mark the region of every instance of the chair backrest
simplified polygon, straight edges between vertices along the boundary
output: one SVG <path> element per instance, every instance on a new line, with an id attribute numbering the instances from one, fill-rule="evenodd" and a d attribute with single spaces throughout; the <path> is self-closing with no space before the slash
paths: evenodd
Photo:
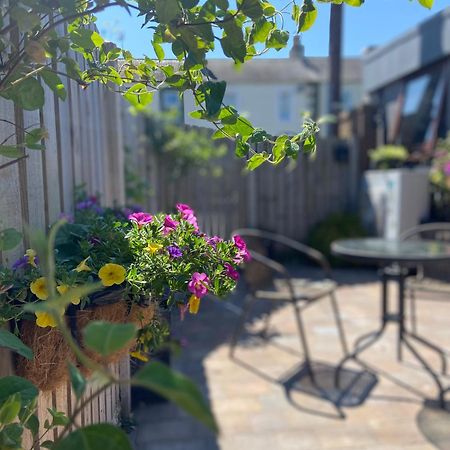
<path id="1" fill-rule="evenodd" d="M 424 239 L 450 242 L 450 223 L 444 222 L 438 222 L 434 223 L 422 224 L 405 231 L 400 237 L 401 240 L 420 240 Z M 424 263 L 418 266 L 418 272 L 417 277 L 421 278 L 425 277 L 430 278 L 434 278 L 448 281 L 450 274 L 447 268 L 448 265 L 441 262 L 427 262 L 429 263 Z"/>
<path id="2" fill-rule="evenodd" d="M 441 241 L 450 242 L 450 223 L 444 222 L 438 222 L 434 223 L 422 224 L 407 230 L 401 234 L 400 238 L 401 240 L 424 239 L 438 240 Z"/>
<path id="3" fill-rule="evenodd" d="M 244 278 L 250 289 L 258 289 L 272 281 L 275 273 L 288 278 L 288 273 L 284 268 L 284 275 L 282 271 L 284 267 L 267 257 L 270 249 L 273 244 L 278 244 L 300 253 L 312 260 L 323 269 L 327 278 L 331 278 L 331 271 L 329 263 L 324 256 L 318 251 L 292 239 L 282 235 L 253 228 L 243 228 L 232 231 L 232 236 L 239 235 L 247 242 L 251 254 L 256 256 L 252 264 L 246 264 L 244 271 Z"/>

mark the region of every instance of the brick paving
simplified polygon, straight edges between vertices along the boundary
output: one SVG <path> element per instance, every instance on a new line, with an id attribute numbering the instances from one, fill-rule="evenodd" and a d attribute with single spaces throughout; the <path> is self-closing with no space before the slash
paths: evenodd
<path id="1" fill-rule="evenodd" d="M 135 412 L 137 427 L 131 436 L 136 450 L 320 450 L 401 450 L 450 449 L 450 414 L 435 408 L 432 399 L 437 391 L 428 376 L 405 350 L 402 364 L 396 361 L 396 328 L 394 324 L 389 325 L 385 336 L 360 358 L 367 364 L 366 369 L 352 362 L 347 365 L 342 384 L 346 386 L 346 380 L 358 374 L 360 378 L 343 400 L 343 419 L 333 404 L 320 396 L 301 372 L 301 356 L 292 308 L 282 304 L 273 312 L 269 330 L 270 340 L 260 336 L 265 314 L 271 303 L 261 303 L 249 323 L 236 351 L 236 359 L 228 357 L 228 340 L 238 317 L 231 309 L 242 302 L 243 292 L 237 292 L 227 305 L 211 300 L 204 300 L 198 317 L 189 317 L 182 323 L 174 318 L 175 336 L 186 343 L 184 350 L 174 361 L 174 367 L 192 377 L 200 386 L 216 415 L 221 431 L 220 436 L 215 436 L 171 404 L 141 405 Z M 378 324 L 380 291 L 375 272 L 370 270 L 340 269 L 334 274 L 341 284 L 337 293 L 346 332 L 350 343 L 362 334 L 376 328 Z M 305 319 L 318 375 L 318 383 L 330 398 L 338 394 L 332 382 L 333 369 L 341 355 L 328 301 L 321 301 L 305 310 Z M 450 299 L 429 296 L 418 303 L 419 332 L 444 348 L 450 349 Z M 422 354 L 438 369 L 438 360 L 434 354 L 421 349 Z M 450 377 L 442 376 L 443 381 L 450 385 Z"/>

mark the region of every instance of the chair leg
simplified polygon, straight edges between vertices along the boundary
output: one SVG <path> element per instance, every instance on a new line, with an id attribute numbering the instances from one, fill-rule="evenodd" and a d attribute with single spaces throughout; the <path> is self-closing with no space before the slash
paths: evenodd
<path id="1" fill-rule="evenodd" d="M 248 316 L 252 306 L 256 299 L 253 295 L 249 294 L 245 298 L 244 305 L 240 316 L 238 322 L 232 335 L 230 343 L 229 354 L 230 358 L 233 358 L 235 348 L 239 338 L 244 328 L 247 317 Z"/>
<path id="2" fill-rule="evenodd" d="M 292 303 L 294 308 L 297 325 L 299 333 L 300 341 L 301 346 L 303 350 L 303 354 L 305 355 L 305 365 L 308 372 L 310 376 L 312 381 L 315 382 L 315 377 L 311 365 L 311 361 L 309 347 L 307 341 L 305 330 L 301 314 L 301 310 L 298 305 L 294 300 Z"/>
<path id="3" fill-rule="evenodd" d="M 344 356 L 348 356 L 348 347 L 344 329 L 341 318 L 336 298 L 335 292 L 330 293 L 330 299 L 337 328 L 341 344 L 343 350 Z"/>
<path id="4" fill-rule="evenodd" d="M 268 333 L 271 316 L 272 311 L 272 307 L 271 309 L 264 318 L 264 323 L 261 335 L 263 339 L 267 339 L 269 337 L 269 333 Z"/>
<path id="5" fill-rule="evenodd" d="M 410 308 L 411 324 L 411 328 L 413 332 L 413 333 L 417 333 L 417 324 L 416 303 L 416 295 L 414 289 L 410 289 Z"/>

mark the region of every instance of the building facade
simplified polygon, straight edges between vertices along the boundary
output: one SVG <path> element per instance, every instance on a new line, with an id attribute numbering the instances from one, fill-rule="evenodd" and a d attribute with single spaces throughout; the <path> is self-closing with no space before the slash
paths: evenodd
<path id="1" fill-rule="evenodd" d="M 327 113 L 329 77 L 328 59 L 319 57 L 305 57 L 303 47 L 296 36 L 289 58 L 256 58 L 247 62 L 237 70 L 232 61 L 225 59 L 212 59 L 208 61 L 208 68 L 216 79 L 227 81 L 227 86 L 224 103 L 235 107 L 256 126 L 263 128 L 273 135 L 298 133 L 303 120 L 302 114 L 306 112 L 317 118 Z M 344 58 L 342 65 L 342 108 L 349 111 L 360 103 L 362 95 L 362 66 L 359 58 Z M 187 92 L 178 107 L 186 125 L 212 126 L 204 121 L 192 119 L 188 113 L 197 109 L 192 95 Z M 164 90 L 156 96 L 155 107 L 163 111 L 176 107 L 177 91 Z"/>
<path id="2" fill-rule="evenodd" d="M 364 93 L 376 108 L 375 124 L 377 131 L 377 145 L 388 143 L 405 145 L 412 153 L 429 154 L 433 149 L 438 138 L 445 137 L 450 130 L 450 97 L 448 93 L 450 84 L 450 9 L 449 7 L 393 41 L 383 46 L 367 52 L 362 58 L 363 66 Z"/>

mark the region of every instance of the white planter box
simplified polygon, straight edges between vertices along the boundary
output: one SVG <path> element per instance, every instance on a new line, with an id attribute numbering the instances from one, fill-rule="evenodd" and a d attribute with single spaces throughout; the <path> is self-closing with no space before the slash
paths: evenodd
<path id="1" fill-rule="evenodd" d="M 398 239 L 401 233 L 418 224 L 429 216 L 429 193 L 428 168 L 409 169 L 371 170 L 365 172 L 363 179 L 364 200 L 363 205 L 363 221 L 376 231 L 377 235 L 389 239 Z"/>

